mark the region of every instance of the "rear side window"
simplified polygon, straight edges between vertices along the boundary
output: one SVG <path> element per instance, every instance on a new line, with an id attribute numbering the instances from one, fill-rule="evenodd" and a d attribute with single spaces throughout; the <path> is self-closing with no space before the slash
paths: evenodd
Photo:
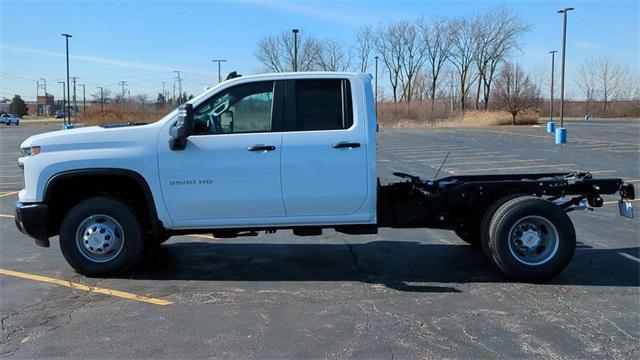
<path id="1" fill-rule="evenodd" d="M 348 80 L 334 79 L 321 79 L 317 80 L 295 80 L 295 131 L 316 130 L 327 130 L 346 129 L 350 127 L 353 123 L 351 92 Z"/>

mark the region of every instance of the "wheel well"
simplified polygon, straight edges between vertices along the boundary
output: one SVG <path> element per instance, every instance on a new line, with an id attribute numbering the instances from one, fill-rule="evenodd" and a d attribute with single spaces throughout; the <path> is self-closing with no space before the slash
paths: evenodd
<path id="1" fill-rule="evenodd" d="M 158 231 L 158 221 L 153 200 L 148 186 L 142 177 L 136 173 L 95 170 L 97 171 L 75 172 L 56 175 L 49 182 L 46 187 L 44 200 L 48 206 L 48 212 L 47 216 L 48 222 L 49 236 L 57 235 L 64 217 L 72 207 L 81 201 L 94 196 L 109 196 L 117 198 L 128 204 L 140 217 L 144 233 Z"/>

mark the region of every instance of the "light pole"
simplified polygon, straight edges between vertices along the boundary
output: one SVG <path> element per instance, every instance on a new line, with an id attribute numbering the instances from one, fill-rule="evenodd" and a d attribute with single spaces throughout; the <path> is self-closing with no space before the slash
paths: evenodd
<path id="1" fill-rule="evenodd" d="M 547 131 L 550 132 L 555 132 L 555 124 L 553 121 L 553 116 L 554 94 L 554 80 L 555 58 L 555 53 L 557 53 L 557 49 L 549 52 L 552 56 L 551 67 L 551 73 L 550 106 L 550 120 L 548 124 L 547 125 Z"/>
<path id="2" fill-rule="evenodd" d="M 561 99 L 560 120 L 561 122 L 559 132 L 556 132 L 556 144 L 562 144 L 566 143 L 566 130 L 563 125 L 564 115 L 564 90 L 565 70 L 566 48 L 567 17 L 568 12 L 574 10 L 574 8 L 568 7 L 560 10 L 557 12 L 563 14 L 563 35 L 562 54 L 561 77 Z"/>
<path id="3" fill-rule="evenodd" d="M 297 58 L 298 52 L 298 37 L 299 29 L 293 29 L 292 31 L 294 35 L 294 65 L 293 69 L 295 73 L 296 72 L 298 71 L 298 62 Z"/>
<path id="4" fill-rule="evenodd" d="M 210 60 L 215 63 L 217 62 L 218 66 L 218 82 L 220 83 L 222 81 L 221 78 L 221 64 L 222 62 L 226 62 L 228 60 L 222 59 L 213 59 L 215 60 Z"/>
<path id="5" fill-rule="evenodd" d="M 69 73 L 69 46 L 68 48 L 69 38 L 73 36 L 72 35 L 64 33 L 60 35 L 65 36 L 66 48 L 66 73 L 67 79 L 66 83 L 67 91 L 66 98 L 70 98 L 70 91 L 69 86 L 70 88 Z M 67 111 L 65 111 L 65 118 L 62 123 L 66 123 L 66 117 L 68 117 L 69 121 L 69 125 L 71 120 L 70 109 L 70 102 L 68 102 L 67 105 Z"/>
<path id="6" fill-rule="evenodd" d="M 56 82 L 62 84 L 62 92 L 63 94 L 62 107 L 63 115 L 65 112 L 65 104 L 66 100 L 65 91 L 65 82 L 63 81 Z M 64 115 L 63 120 L 63 126 L 66 122 L 66 115 Z"/>

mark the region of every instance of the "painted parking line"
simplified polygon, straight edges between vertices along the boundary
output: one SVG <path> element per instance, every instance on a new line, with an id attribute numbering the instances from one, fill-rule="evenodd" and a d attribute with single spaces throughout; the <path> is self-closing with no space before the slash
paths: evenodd
<path id="1" fill-rule="evenodd" d="M 540 168 L 563 167 L 575 166 L 575 164 L 546 164 L 542 165 L 519 166 L 492 168 L 467 169 L 458 169 L 454 170 L 457 172 L 466 171 L 464 172 L 484 171 L 488 171 L 511 170 L 517 169 Z"/>
<path id="2" fill-rule="evenodd" d="M 9 196 L 20 193 L 18 191 L 14 191 L 12 192 L 8 192 L 0 193 L 0 198 Z"/>
<path id="3" fill-rule="evenodd" d="M 50 277 L 26 273 L 0 268 L 0 274 L 4 275 L 46 283 L 67 287 L 75 290 L 79 290 L 102 294 L 120 298 L 128 300 L 148 303 L 163 306 L 173 304 L 172 301 L 156 298 L 144 296 L 122 291 L 90 286 L 65 280 L 58 279 Z"/>
<path id="4" fill-rule="evenodd" d="M 618 204 L 618 201 L 616 200 L 614 201 L 608 201 L 602 203 L 606 205 Z M 640 201 L 640 199 L 634 199 L 632 200 L 628 200 L 626 201 L 632 202 L 636 202 Z"/>
<path id="5" fill-rule="evenodd" d="M 16 217 L 14 215 L 0 214 L 0 218 L 12 218 L 12 219 Z"/>
<path id="6" fill-rule="evenodd" d="M 492 159 L 499 158 L 509 158 L 518 157 L 521 155 L 495 155 L 484 153 L 487 155 L 480 155 L 452 154 L 447 158 L 452 160 L 455 158 L 468 160 L 466 159 L 479 159 L 488 158 Z M 443 161 L 444 156 L 435 158 L 417 159 L 413 159 L 410 161 Z M 495 152 L 495 154 L 499 154 L 499 152 Z"/>
<path id="7" fill-rule="evenodd" d="M 505 160 L 477 161 L 473 162 L 453 163 L 446 163 L 446 166 L 458 166 L 465 165 L 482 164 L 503 163 L 514 163 L 521 162 L 525 163 L 534 162 L 544 161 L 547 159 L 515 159 L 513 160 Z"/>

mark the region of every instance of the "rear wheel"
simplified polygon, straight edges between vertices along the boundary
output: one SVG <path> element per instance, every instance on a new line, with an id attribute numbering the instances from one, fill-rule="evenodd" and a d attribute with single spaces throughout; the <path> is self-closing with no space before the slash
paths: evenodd
<path id="1" fill-rule="evenodd" d="M 506 202 L 498 208 L 490 222 L 488 245 L 491 257 L 497 266 L 507 275 L 517 280 L 537 282 L 546 280 L 560 273 L 569 263 L 575 251 L 575 232 L 572 222 L 565 212 L 552 203 L 540 198 L 527 196 L 513 199 Z"/>
<path id="2" fill-rule="evenodd" d="M 69 264 L 79 273 L 91 276 L 106 276 L 125 272 L 131 269 L 139 260 L 143 251 L 144 245 L 140 223 L 136 214 L 127 204 L 118 199 L 107 197 L 93 197 L 80 202 L 69 211 L 62 222 L 60 233 L 60 245 L 62 253 Z"/>

